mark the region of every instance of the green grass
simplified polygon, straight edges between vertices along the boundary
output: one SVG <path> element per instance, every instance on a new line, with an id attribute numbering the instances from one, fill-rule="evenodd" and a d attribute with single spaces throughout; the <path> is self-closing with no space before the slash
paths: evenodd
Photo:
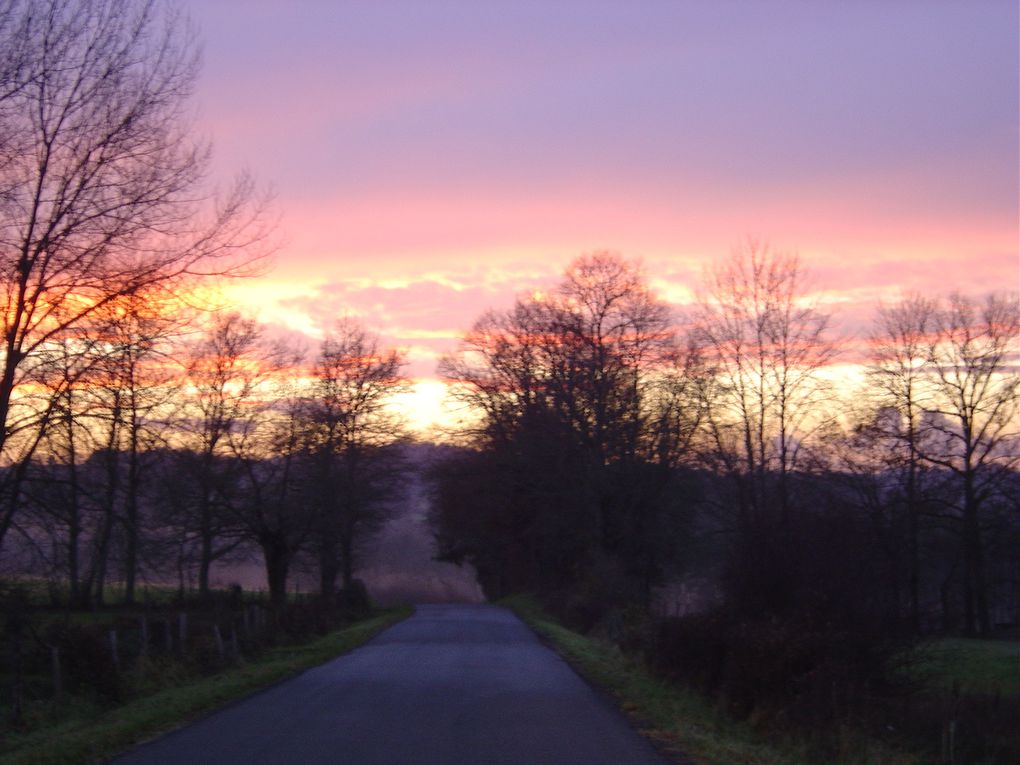
<path id="1" fill-rule="evenodd" d="M 69 765 L 96 761 L 114 754 L 196 718 L 228 702 L 247 695 L 358 647 L 387 627 L 408 616 L 411 609 L 395 609 L 337 631 L 304 645 L 280 648 L 267 652 L 256 660 L 208 678 L 159 691 L 112 710 L 101 710 L 86 704 L 70 710 L 71 717 L 62 723 L 10 738 L 0 744 L 0 764 L 9 765 Z"/>
<path id="2" fill-rule="evenodd" d="M 962 693 L 1000 693 L 1004 696 L 1020 696 L 1020 642 L 958 638 L 947 638 L 934 641 L 921 649 L 917 670 L 932 690 L 951 688 L 955 681 Z"/>
<path id="3" fill-rule="evenodd" d="M 665 682 L 655 677 L 639 662 L 625 655 L 615 646 L 571 631 L 550 618 L 532 598 L 515 596 L 501 601 L 501 605 L 511 608 L 534 630 L 563 656 L 579 674 L 614 697 L 621 708 L 644 734 L 655 741 L 667 752 L 678 752 L 701 765 L 815 765 L 822 760 L 809 754 L 810 748 L 806 743 L 787 740 L 772 740 L 749 725 L 736 722 L 724 714 L 717 706 L 701 695 Z M 884 743 L 868 739 L 850 729 L 835 735 L 840 752 L 834 758 L 827 753 L 824 761 L 833 765 L 911 765 L 919 760 L 909 754 L 893 750 Z"/>

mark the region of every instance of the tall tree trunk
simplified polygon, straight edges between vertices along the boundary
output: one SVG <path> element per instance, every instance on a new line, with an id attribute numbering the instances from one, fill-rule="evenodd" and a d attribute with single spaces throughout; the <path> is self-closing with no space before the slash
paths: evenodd
<path id="1" fill-rule="evenodd" d="M 200 599 L 207 600 L 210 593 L 210 572 L 212 561 L 212 550 L 213 544 L 212 533 L 209 527 L 207 508 L 203 508 L 199 567 L 198 584 L 198 592 Z"/>
<path id="2" fill-rule="evenodd" d="M 278 612 L 286 606 L 287 591 L 286 590 L 289 567 L 291 560 L 291 551 L 288 544 L 277 536 L 268 534 L 261 537 L 260 542 L 265 563 L 271 604 Z"/>
<path id="3" fill-rule="evenodd" d="M 139 530 L 138 507 L 139 477 L 138 429 L 137 415 L 133 413 L 131 417 L 127 483 L 125 493 L 124 523 L 125 527 L 125 558 L 124 565 L 125 587 L 125 601 L 129 604 L 134 603 L 136 586 L 138 562 Z"/>
<path id="4" fill-rule="evenodd" d="M 76 456 L 76 447 L 73 423 L 69 415 L 68 422 L 68 487 L 69 491 L 68 504 L 69 520 L 68 557 L 70 587 L 72 604 L 81 605 L 82 594 L 80 584 L 80 546 L 82 531 L 82 524 Z M 68 407 L 71 403 L 69 391 L 68 396 Z"/>
<path id="5" fill-rule="evenodd" d="M 964 519 L 965 601 L 966 629 L 969 634 L 987 634 L 990 630 L 990 623 L 985 576 L 983 541 L 980 527 L 979 504 L 974 485 L 973 471 L 967 470 L 964 476 Z"/>
<path id="6" fill-rule="evenodd" d="M 917 493 L 916 466 L 917 458 L 911 443 L 911 454 L 908 469 L 907 495 L 908 535 L 908 582 L 909 616 L 911 630 L 915 635 L 921 633 L 920 601 L 919 518 Z"/>
<path id="7" fill-rule="evenodd" d="M 353 543 L 353 535 L 347 535 L 343 542 L 341 556 L 343 589 L 350 590 L 353 582 L 354 576 Z"/>
<path id="8" fill-rule="evenodd" d="M 336 546 L 324 542 L 320 548 L 319 559 L 319 595 L 324 602 L 332 602 L 336 594 L 336 582 L 339 572 Z"/>
<path id="9" fill-rule="evenodd" d="M 80 559 L 80 539 L 82 531 L 80 521 L 77 514 L 73 514 L 69 523 L 68 536 L 68 560 L 70 601 L 73 607 L 81 606 Z"/>
<path id="10" fill-rule="evenodd" d="M 212 456 L 210 452 L 204 456 L 204 466 L 202 480 L 202 491 L 199 512 L 199 533 L 200 541 L 198 587 L 200 599 L 207 600 L 210 592 L 210 573 L 214 552 L 214 542 L 213 515 L 211 492 L 212 476 Z"/>
<path id="11" fill-rule="evenodd" d="M 97 605 L 103 604 L 106 579 L 109 568 L 109 556 L 113 529 L 116 516 L 116 503 L 119 486 L 119 467 L 118 426 L 120 415 L 119 401 L 113 408 L 109 437 L 106 447 L 107 469 L 107 482 L 102 524 L 96 546 L 96 570 L 94 598 Z"/>

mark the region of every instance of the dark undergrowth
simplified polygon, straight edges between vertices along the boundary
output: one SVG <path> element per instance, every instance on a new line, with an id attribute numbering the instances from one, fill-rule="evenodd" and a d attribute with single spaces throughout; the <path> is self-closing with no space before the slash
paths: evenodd
<path id="1" fill-rule="evenodd" d="M 133 608 L 121 607 L 93 613 L 58 612 L 32 605 L 6 609 L 0 653 L 0 762 L 30 765 L 68 765 L 95 761 L 177 726 L 226 703 L 351 650 L 410 613 L 410 609 L 395 609 L 374 613 L 325 607 L 313 600 L 289 603 L 285 609 L 271 609 L 264 603 L 217 597 L 211 602 Z"/>
<path id="2" fill-rule="evenodd" d="M 579 672 L 614 695 L 651 738 L 694 761 L 713 765 L 783 763 L 853 765 L 921 765 L 951 761 L 956 765 L 993 765 L 1020 762 L 1020 698 L 1012 690 L 1010 669 L 990 655 L 983 664 L 973 654 L 985 646 L 969 646 L 969 653 L 945 652 L 936 643 L 916 650 L 862 635 L 797 624 L 738 622 L 713 613 L 681 620 L 652 621 L 637 614 L 596 627 L 586 635 L 568 629 L 542 609 L 536 600 L 519 596 L 504 601 L 571 662 Z M 1003 686 L 996 686 L 989 662 L 1002 669 Z M 967 671 L 970 666 L 981 666 L 981 674 Z"/>

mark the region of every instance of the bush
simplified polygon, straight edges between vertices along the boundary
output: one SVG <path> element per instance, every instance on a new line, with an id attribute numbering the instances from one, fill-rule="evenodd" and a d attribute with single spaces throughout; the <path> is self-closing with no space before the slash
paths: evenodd
<path id="1" fill-rule="evenodd" d="M 337 594 L 337 604 L 341 613 L 345 618 L 352 619 L 364 618 L 371 613 L 371 603 L 366 585 L 361 579 L 354 579 L 349 586 L 341 589 Z"/>
<path id="2" fill-rule="evenodd" d="M 46 643 L 59 649 L 65 686 L 70 691 L 91 690 L 99 700 L 106 702 L 121 701 L 126 690 L 122 674 L 114 662 L 108 631 L 94 625 L 82 625 L 71 622 L 60 625 L 52 625 L 46 634 Z"/>
<path id="3" fill-rule="evenodd" d="M 753 718 L 815 726 L 828 724 L 860 709 L 876 699 L 906 691 L 906 684 L 894 670 L 904 645 L 861 631 L 819 623 L 808 618 L 772 619 L 738 619 L 724 611 L 664 620 L 660 625 L 648 659 L 656 671 L 671 679 L 689 684 L 718 699 L 739 719 Z"/>
<path id="4" fill-rule="evenodd" d="M 587 567 L 582 574 L 562 587 L 542 596 L 542 604 L 571 628 L 585 634 L 595 634 L 627 647 L 637 648 L 636 635 L 644 629 L 648 613 L 648 590 L 646 584 L 629 573 L 621 560 L 604 553 L 592 553 Z"/>

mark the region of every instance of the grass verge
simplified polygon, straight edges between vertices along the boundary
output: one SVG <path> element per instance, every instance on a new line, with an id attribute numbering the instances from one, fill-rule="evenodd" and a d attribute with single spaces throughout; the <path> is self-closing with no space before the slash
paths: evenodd
<path id="1" fill-rule="evenodd" d="M 951 688 L 955 682 L 962 692 L 994 694 L 1000 693 L 1004 696 L 1020 696 L 1020 642 L 973 639 L 967 638 L 945 638 L 932 642 L 921 649 L 916 669 L 934 689 Z"/>
<path id="2" fill-rule="evenodd" d="M 693 762 L 699 765 L 801 765 L 819 762 L 807 743 L 770 739 L 747 724 L 735 722 L 704 696 L 657 679 L 638 661 L 625 655 L 615 646 L 574 632 L 560 625 L 545 613 L 535 600 L 526 596 L 514 596 L 499 603 L 511 609 L 570 663 L 579 674 L 609 693 L 645 736 L 655 741 L 662 750 L 680 762 Z M 915 757 L 892 749 L 882 742 L 869 740 L 852 731 L 840 732 L 838 746 L 841 751 L 834 757 L 827 755 L 824 761 L 837 765 L 911 765 L 917 761 Z"/>
<path id="3" fill-rule="evenodd" d="M 226 703 L 248 695 L 358 647 L 386 628 L 410 615 L 411 608 L 394 609 L 302 645 L 288 646 L 268 651 L 257 659 L 213 676 L 136 699 L 118 708 L 102 710 L 85 706 L 70 719 L 57 725 L 19 736 L 12 736 L 0 745 L 0 763 L 12 765 L 71 765 L 96 761 L 113 755 L 137 743 L 173 729 Z"/>

